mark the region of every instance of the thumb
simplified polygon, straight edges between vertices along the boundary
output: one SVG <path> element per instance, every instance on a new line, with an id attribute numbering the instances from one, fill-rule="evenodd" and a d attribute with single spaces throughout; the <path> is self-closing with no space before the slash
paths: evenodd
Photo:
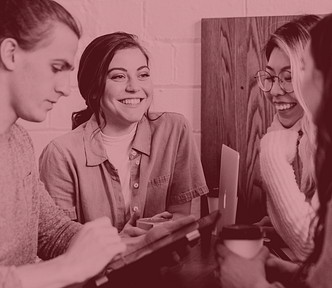
<path id="1" fill-rule="evenodd" d="M 265 246 L 263 246 L 259 253 L 253 258 L 260 260 L 258 261 L 266 262 L 270 255 L 270 253 L 267 247 Z"/>
<path id="2" fill-rule="evenodd" d="M 136 221 L 141 217 L 140 215 L 140 211 L 135 211 L 131 216 L 130 220 L 128 222 L 130 225 L 135 226 L 136 226 Z"/>

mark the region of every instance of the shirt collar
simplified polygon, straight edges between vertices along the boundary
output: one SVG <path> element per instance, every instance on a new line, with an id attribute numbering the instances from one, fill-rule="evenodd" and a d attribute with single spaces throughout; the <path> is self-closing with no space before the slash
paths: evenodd
<path id="1" fill-rule="evenodd" d="M 97 122 L 95 115 L 93 115 L 86 123 L 83 133 L 83 138 L 86 158 L 87 166 L 94 166 L 99 165 L 108 159 L 106 150 L 105 150 L 101 136 L 101 130 Z M 150 123 L 144 115 L 138 124 L 137 129 L 133 143 L 133 147 L 132 148 L 136 150 L 149 156 L 151 152 L 151 132 Z"/>

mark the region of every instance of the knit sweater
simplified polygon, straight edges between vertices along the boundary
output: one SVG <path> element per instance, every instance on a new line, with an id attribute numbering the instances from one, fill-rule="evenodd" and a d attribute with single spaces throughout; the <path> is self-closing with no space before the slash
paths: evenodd
<path id="1" fill-rule="evenodd" d="M 267 209 L 273 226 L 299 260 L 303 261 L 312 250 L 313 246 L 313 226 L 311 223 L 315 216 L 315 212 L 318 207 L 318 200 L 316 192 L 310 202 L 308 202 L 305 195 L 300 189 L 296 182 L 294 170 L 292 164 L 297 152 L 298 132 L 290 129 L 284 129 L 269 132 L 261 139 L 260 165 L 262 178 L 267 189 Z"/>
<path id="2" fill-rule="evenodd" d="M 21 283 L 16 272 L 16 267 L 22 265 L 34 263 L 37 255 L 44 260 L 50 259 L 62 254 L 66 250 L 71 239 L 80 229 L 80 224 L 71 221 L 54 203 L 45 189 L 39 178 L 36 165 L 32 142 L 26 131 L 21 127 L 15 124 L 10 129 L 7 133 L 0 135 L 0 255 L 0 287 L 21 287 Z"/>

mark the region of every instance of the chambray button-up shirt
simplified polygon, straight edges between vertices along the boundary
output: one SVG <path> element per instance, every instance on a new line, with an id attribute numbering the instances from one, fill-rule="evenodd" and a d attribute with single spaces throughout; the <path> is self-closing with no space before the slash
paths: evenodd
<path id="1" fill-rule="evenodd" d="M 144 116 L 138 124 L 129 157 L 131 164 L 130 178 L 132 190 L 132 196 L 130 206 L 130 214 L 137 210 L 141 211 L 141 217 L 151 217 L 166 210 L 169 206 L 181 204 L 207 193 L 208 189 L 206 185 L 198 151 L 192 132 L 187 120 L 182 115 L 175 113 L 166 113 L 160 114 L 150 113 L 150 117 L 157 120 L 151 121 Z M 52 141 L 44 150 L 40 158 L 40 172 L 41 178 L 50 194 L 57 204 L 74 220 L 84 223 L 102 216 L 109 216 L 113 224 L 120 232 L 131 216 L 125 214 L 125 205 L 118 172 L 109 160 L 100 135 L 100 130 L 94 116 L 89 120 L 72 131 Z"/>

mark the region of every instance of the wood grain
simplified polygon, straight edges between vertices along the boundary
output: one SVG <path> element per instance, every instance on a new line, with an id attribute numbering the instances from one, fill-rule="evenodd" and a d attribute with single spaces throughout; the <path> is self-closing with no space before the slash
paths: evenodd
<path id="1" fill-rule="evenodd" d="M 252 223 L 258 221 L 266 214 L 265 195 L 262 185 L 259 169 L 259 141 L 270 125 L 275 111 L 258 88 L 254 78 L 256 72 L 264 68 L 266 63 L 262 50 L 270 34 L 278 27 L 295 17 L 293 16 L 272 16 L 270 17 L 223 18 L 202 19 L 202 91 L 201 98 L 202 138 L 201 147 L 202 163 L 211 196 L 217 197 L 219 190 L 219 182 L 221 145 L 225 144 L 240 152 L 239 188 L 238 192 L 239 200 L 237 219 L 237 223 Z"/>

